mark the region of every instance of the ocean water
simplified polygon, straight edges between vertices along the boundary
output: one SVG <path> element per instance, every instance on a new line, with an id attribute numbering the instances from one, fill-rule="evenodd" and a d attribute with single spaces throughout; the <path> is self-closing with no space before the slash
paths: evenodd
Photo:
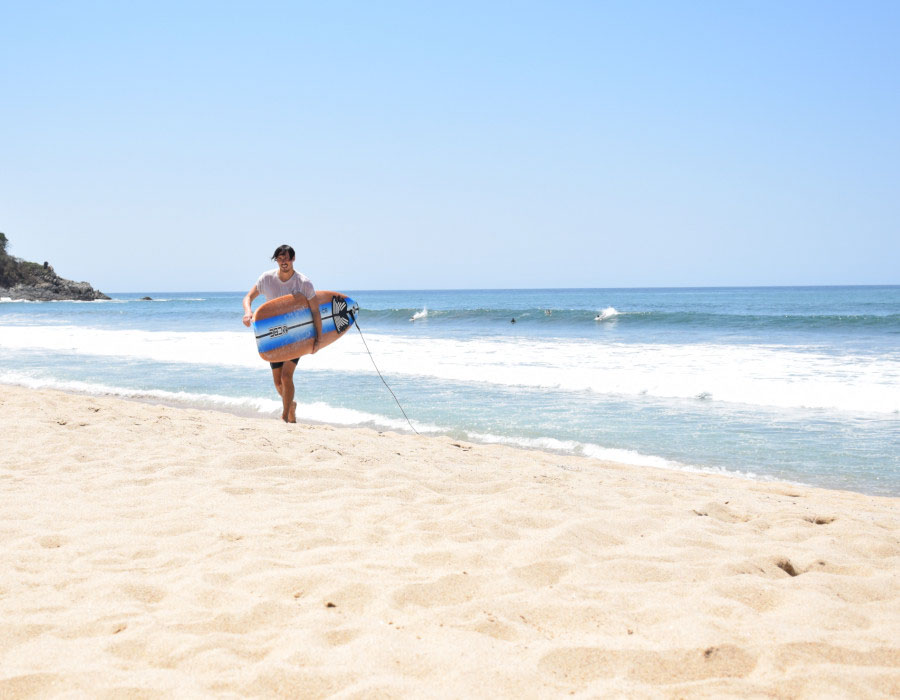
<path id="1" fill-rule="evenodd" d="M 374 360 L 419 432 L 610 459 L 626 463 L 785 481 L 885 495 L 900 495 L 900 286 L 877 287 L 404 291 L 347 291 L 360 305 L 359 323 L 372 357 L 354 328 L 346 338 L 301 361 L 296 374 L 298 420 L 406 431 L 411 429 L 372 365 Z M 143 399 L 278 418 L 281 409 L 268 366 L 257 356 L 253 334 L 241 324 L 241 293 L 150 293 L 115 294 L 113 301 L 28 303 L 0 300 L 0 382 Z"/>

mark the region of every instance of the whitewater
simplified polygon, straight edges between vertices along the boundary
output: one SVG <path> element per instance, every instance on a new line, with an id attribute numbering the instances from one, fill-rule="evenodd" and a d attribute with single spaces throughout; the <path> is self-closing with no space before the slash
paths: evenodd
<path id="1" fill-rule="evenodd" d="M 372 357 L 356 331 L 314 356 L 302 358 L 298 373 L 299 420 L 401 431 L 410 428 L 377 377 L 373 360 L 395 390 L 419 432 L 575 454 L 648 466 L 741 475 L 892 494 L 900 493 L 900 287 L 680 290 L 502 290 L 350 292 L 361 305 L 359 321 Z M 0 303 L 0 383 L 101 394 L 274 417 L 281 411 L 266 366 L 256 354 L 252 334 L 240 324 L 240 293 L 155 293 L 153 302 L 139 301 L 141 293 L 115 295 L 111 302 Z"/>

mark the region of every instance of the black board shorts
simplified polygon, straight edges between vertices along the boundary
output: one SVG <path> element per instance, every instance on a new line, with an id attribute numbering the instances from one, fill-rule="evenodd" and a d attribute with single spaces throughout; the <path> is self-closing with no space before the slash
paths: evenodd
<path id="1" fill-rule="evenodd" d="M 284 364 L 284 362 L 269 362 L 271 369 L 281 368 Z M 297 365 L 299 361 L 299 357 L 288 361 L 296 365 Z"/>

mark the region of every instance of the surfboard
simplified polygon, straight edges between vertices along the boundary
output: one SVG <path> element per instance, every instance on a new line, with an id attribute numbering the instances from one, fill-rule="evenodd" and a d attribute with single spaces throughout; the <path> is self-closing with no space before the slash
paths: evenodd
<path id="1" fill-rule="evenodd" d="M 329 291 L 319 291 L 309 303 L 304 296 L 286 295 L 263 303 L 255 312 L 251 324 L 261 358 L 269 362 L 282 362 L 312 353 L 315 334 L 310 304 L 318 304 L 322 322 L 322 334 L 319 340 L 319 350 L 340 338 L 355 322 L 359 307 L 352 299 L 340 293 Z"/>

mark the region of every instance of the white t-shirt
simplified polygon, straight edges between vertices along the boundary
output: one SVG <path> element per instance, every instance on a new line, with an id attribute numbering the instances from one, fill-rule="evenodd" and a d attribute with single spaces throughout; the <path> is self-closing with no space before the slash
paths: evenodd
<path id="1" fill-rule="evenodd" d="M 258 291 L 266 297 L 266 301 L 297 292 L 301 293 L 308 299 L 314 298 L 316 293 L 313 285 L 309 278 L 295 270 L 291 278 L 284 282 L 279 279 L 278 274 L 279 270 L 277 268 L 263 273 L 257 281 L 256 286 Z"/>

